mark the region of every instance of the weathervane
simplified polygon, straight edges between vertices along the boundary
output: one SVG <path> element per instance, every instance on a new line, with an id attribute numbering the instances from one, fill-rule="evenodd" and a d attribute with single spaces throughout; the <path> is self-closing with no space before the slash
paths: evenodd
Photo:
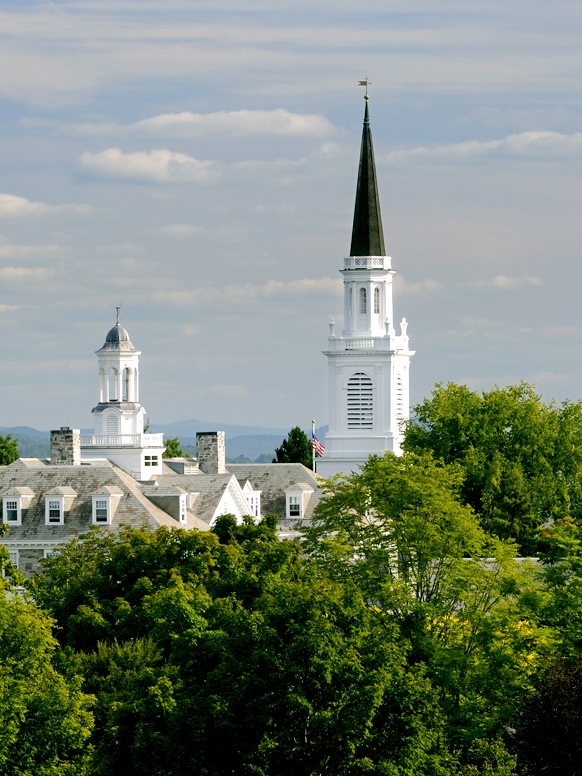
<path id="1" fill-rule="evenodd" d="M 361 86 L 365 87 L 365 100 L 369 99 L 368 91 L 368 87 L 372 82 L 369 81 L 368 76 L 367 77 L 366 75 L 365 80 L 361 80 L 357 83 Z"/>
<path id="2" fill-rule="evenodd" d="M 123 302 L 121 302 L 119 306 L 116 307 L 116 325 L 119 325 L 119 318 L 120 312 Z"/>

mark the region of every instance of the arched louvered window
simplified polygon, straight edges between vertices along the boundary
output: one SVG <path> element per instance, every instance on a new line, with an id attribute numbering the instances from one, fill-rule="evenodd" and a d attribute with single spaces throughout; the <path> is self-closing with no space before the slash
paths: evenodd
<path id="1" fill-rule="evenodd" d="M 360 288 L 359 296 L 360 300 L 359 310 L 360 314 L 367 314 L 367 294 L 365 288 Z"/>
<path id="2" fill-rule="evenodd" d="M 111 414 L 107 416 L 106 423 L 106 434 L 111 435 L 118 435 L 118 420 L 117 415 Z"/>
<path id="3" fill-rule="evenodd" d="M 378 287 L 374 287 L 374 313 L 379 315 L 380 311 L 380 291 Z"/>
<path id="4" fill-rule="evenodd" d="M 347 424 L 349 429 L 373 428 L 373 389 L 371 377 L 363 373 L 359 372 L 353 375 L 348 381 L 347 388 Z"/>

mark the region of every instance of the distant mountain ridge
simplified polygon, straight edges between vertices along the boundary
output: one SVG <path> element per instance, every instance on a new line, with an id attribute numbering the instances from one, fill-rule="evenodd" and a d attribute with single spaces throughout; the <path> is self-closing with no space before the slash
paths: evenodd
<path id="1" fill-rule="evenodd" d="M 271 461 L 275 455 L 275 448 L 280 446 L 290 429 L 255 426 L 244 426 L 229 424 L 210 423 L 193 419 L 169 424 L 152 424 L 150 428 L 152 432 L 163 432 L 166 438 L 179 437 L 183 448 L 192 455 L 195 455 L 196 431 L 224 431 L 226 436 L 227 458 L 232 459 L 243 457 L 253 461 L 259 459 Z M 21 457 L 48 457 L 50 453 L 49 444 L 50 431 L 42 431 L 26 426 L 0 427 L 0 435 L 10 434 L 19 441 L 19 449 Z M 316 429 L 316 434 L 322 442 L 328 427 L 324 426 Z M 92 433 L 93 429 L 81 429 L 81 433 Z M 310 437 L 310 428 L 306 432 Z"/>

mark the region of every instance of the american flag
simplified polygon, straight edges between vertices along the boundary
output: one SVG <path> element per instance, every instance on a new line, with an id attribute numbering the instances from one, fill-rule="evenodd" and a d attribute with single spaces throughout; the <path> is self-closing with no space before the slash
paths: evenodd
<path id="1" fill-rule="evenodd" d="M 312 446 L 318 456 L 321 457 L 325 451 L 325 446 L 319 441 L 315 435 L 312 435 Z"/>

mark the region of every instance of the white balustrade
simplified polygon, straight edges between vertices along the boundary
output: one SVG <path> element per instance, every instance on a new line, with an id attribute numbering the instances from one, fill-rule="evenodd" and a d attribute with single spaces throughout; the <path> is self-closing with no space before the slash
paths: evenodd
<path id="1" fill-rule="evenodd" d="M 137 447 L 141 448 L 148 447 L 163 447 L 163 433 L 157 433 L 153 434 L 129 434 L 107 435 L 96 435 L 84 434 L 80 435 L 81 447 Z"/>
<path id="2" fill-rule="evenodd" d="M 367 269 L 371 268 L 376 269 L 385 269 L 385 257 L 367 256 L 369 257 L 348 257 L 344 258 L 344 269 Z M 389 268 L 390 258 L 386 257 L 388 263 L 387 266 Z"/>

